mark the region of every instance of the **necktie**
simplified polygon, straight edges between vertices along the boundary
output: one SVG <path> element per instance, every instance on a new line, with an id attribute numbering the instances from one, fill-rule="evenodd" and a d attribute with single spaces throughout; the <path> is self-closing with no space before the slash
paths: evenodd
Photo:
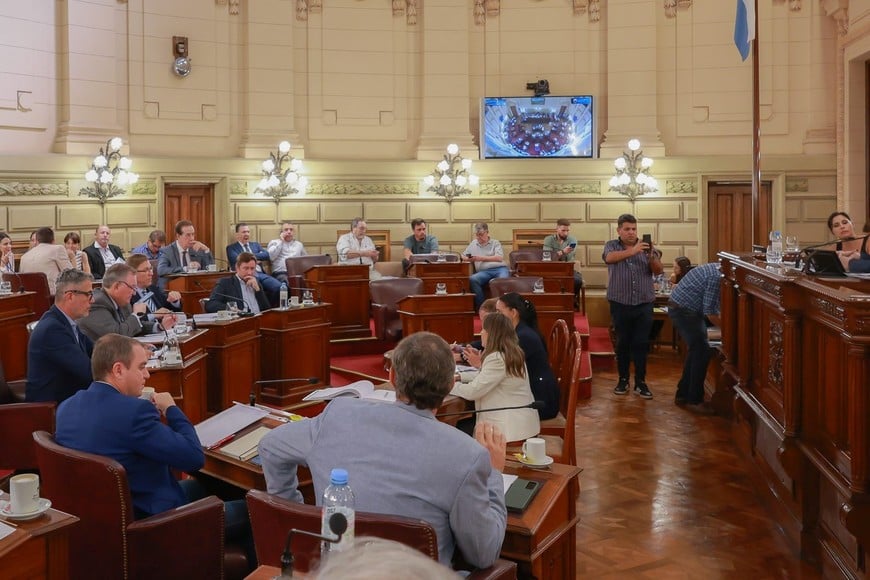
<path id="1" fill-rule="evenodd" d="M 189 266 L 188 259 L 188 251 L 184 250 L 182 254 L 182 266 L 187 267 Z"/>
<path id="2" fill-rule="evenodd" d="M 246 242 L 243 247 L 245 252 L 251 252 L 249 245 Z"/>
<path id="3" fill-rule="evenodd" d="M 75 326 L 75 336 L 77 341 L 80 348 L 83 352 L 87 352 L 85 344 L 84 337 L 77 326 Z"/>

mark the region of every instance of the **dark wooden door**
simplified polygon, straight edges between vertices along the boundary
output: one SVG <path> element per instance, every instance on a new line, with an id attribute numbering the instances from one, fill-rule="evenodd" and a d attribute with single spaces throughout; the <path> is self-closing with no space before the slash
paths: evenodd
<path id="1" fill-rule="evenodd" d="M 190 220 L 194 225 L 197 239 L 214 250 L 213 241 L 214 228 L 213 224 L 214 208 L 213 204 L 214 192 L 213 184 L 166 184 L 164 192 L 164 205 L 165 211 L 164 228 L 167 234 L 167 240 L 170 244 L 175 238 L 174 228 L 177 221 L 184 219 Z"/>
<path id="2" fill-rule="evenodd" d="M 709 210 L 708 217 L 708 261 L 717 261 L 716 254 L 720 251 L 732 251 L 749 252 L 753 243 L 767 245 L 767 236 L 772 222 L 771 213 L 771 182 L 762 182 L 759 197 L 759 210 L 756 219 L 756 230 L 763 239 L 752 240 L 752 191 L 751 183 L 711 182 L 708 187 Z"/>

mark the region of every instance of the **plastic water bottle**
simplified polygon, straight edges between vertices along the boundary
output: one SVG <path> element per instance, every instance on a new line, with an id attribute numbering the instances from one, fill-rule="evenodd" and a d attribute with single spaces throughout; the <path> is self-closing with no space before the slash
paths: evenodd
<path id="1" fill-rule="evenodd" d="M 289 307 L 288 298 L 288 288 L 286 283 L 282 283 L 280 287 L 279 294 L 279 309 L 286 309 Z"/>
<path id="2" fill-rule="evenodd" d="M 330 529 L 329 520 L 333 514 L 340 513 L 344 515 L 347 521 L 347 528 L 338 543 L 322 542 L 321 557 L 324 558 L 329 551 L 341 551 L 352 548 L 354 540 L 355 504 L 353 491 L 348 484 L 348 473 L 345 469 L 335 468 L 331 470 L 330 480 L 331 484 L 324 491 L 322 501 L 322 522 L 321 535 L 334 538 L 337 536 Z"/>
<path id="3" fill-rule="evenodd" d="M 783 238 L 781 232 L 777 230 L 770 232 L 769 241 L 770 243 L 768 247 L 767 256 L 767 261 L 770 263 L 778 264 L 782 262 L 783 250 Z"/>

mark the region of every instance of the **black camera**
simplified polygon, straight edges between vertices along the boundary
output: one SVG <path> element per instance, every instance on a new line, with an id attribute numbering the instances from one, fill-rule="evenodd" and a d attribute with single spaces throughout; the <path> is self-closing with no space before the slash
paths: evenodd
<path id="1" fill-rule="evenodd" d="M 545 95 L 550 94 L 549 81 L 544 79 L 531 83 L 526 83 L 527 90 L 531 90 L 534 91 L 535 96 L 541 96 Z"/>

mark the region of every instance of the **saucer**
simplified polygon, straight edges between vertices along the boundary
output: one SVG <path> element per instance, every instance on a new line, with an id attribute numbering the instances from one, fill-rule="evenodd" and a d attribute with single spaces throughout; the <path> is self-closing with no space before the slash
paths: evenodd
<path id="1" fill-rule="evenodd" d="M 35 511 L 19 514 L 13 514 L 11 511 L 11 502 L 4 500 L 0 500 L 0 518 L 19 521 L 23 521 L 33 519 L 39 516 L 48 510 L 51 506 L 51 501 L 47 499 L 41 498 L 38 501 L 38 507 Z"/>
<path id="2" fill-rule="evenodd" d="M 515 453 L 514 456 L 519 462 L 527 466 L 532 467 L 543 467 L 548 466 L 554 462 L 553 458 L 548 456 L 546 458 L 542 463 L 534 463 L 527 459 L 526 456 L 521 453 Z"/>

